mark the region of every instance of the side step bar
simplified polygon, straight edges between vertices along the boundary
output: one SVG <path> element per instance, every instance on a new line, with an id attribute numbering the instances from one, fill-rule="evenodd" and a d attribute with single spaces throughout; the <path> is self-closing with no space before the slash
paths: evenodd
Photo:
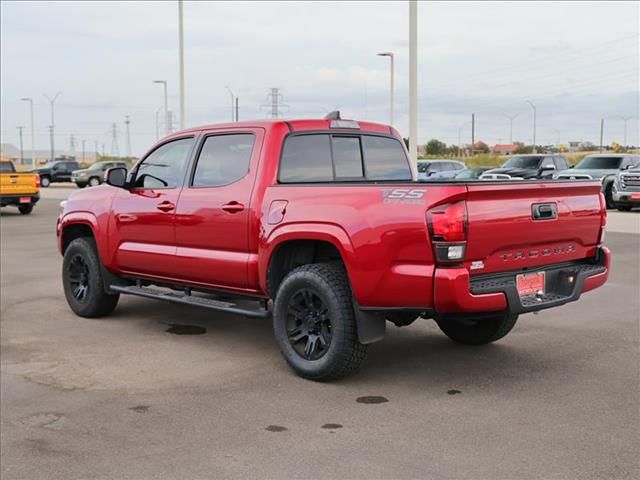
<path id="1" fill-rule="evenodd" d="M 185 289 L 183 294 L 176 293 L 147 287 L 135 286 L 110 285 L 109 289 L 115 292 L 177 303 L 208 308 L 214 310 L 243 316 L 251 318 L 269 318 L 269 312 L 263 302 L 263 308 L 251 309 L 238 307 L 236 304 L 192 295 L 190 289 Z"/>

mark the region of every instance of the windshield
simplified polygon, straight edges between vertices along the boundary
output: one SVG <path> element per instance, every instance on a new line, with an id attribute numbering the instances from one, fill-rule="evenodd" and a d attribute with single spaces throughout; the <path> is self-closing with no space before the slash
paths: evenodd
<path id="1" fill-rule="evenodd" d="M 619 169 L 622 159 L 621 157 L 588 156 L 580 161 L 574 168 L 575 169 Z"/>
<path id="2" fill-rule="evenodd" d="M 48 169 L 52 169 L 55 164 L 55 162 L 47 162 L 47 163 L 43 165 L 40 167 L 38 168 Z"/>
<path id="3" fill-rule="evenodd" d="M 542 160 L 543 156 L 514 156 L 505 162 L 502 167 L 505 168 L 514 168 L 533 169 L 538 168 L 538 163 Z"/>
<path id="4" fill-rule="evenodd" d="M 88 170 L 99 170 L 106 164 L 103 162 L 96 162 L 89 167 Z"/>

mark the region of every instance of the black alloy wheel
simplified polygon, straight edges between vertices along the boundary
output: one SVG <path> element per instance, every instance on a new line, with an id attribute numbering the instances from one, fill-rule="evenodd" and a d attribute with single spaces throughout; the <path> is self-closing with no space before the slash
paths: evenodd
<path id="1" fill-rule="evenodd" d="M 79 302 L 86 302 L 90 290 L 89 279 L 89 267 L 82 255 L 78 254 L 71 259 L 68 268 L 68 273 L 69 283 L 71 287 L 73 297 Z"/>
<path id="2" fill-rule="evenodd" d="M 314 292 L 307 288 L 302 288 L 290 297 L 287 310 L 287 336 L 292 347 L 304 360 L 318 360 L 325 355 L 331 343 L 332 327 L 329 311 L 320 297 Z"/>

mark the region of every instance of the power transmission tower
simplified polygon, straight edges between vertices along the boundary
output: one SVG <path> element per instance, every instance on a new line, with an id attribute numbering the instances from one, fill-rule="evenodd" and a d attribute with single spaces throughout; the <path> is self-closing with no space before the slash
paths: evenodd
<path id="1" fill-rule="evenodd" d="M 111 154 L 112 157 L 118 157 L 120 156 L 118 143 L 118 134 L 117 125 L 115 122 L 112 124 L 111 135 L 112 135 Z"/>
<path id="2" fill-rule="evenodd" d="M 262 108 L 266 108 L 270 109 L 271 118 L 276 119 L 281 116 L 281 110 L 288 110 L 289 106 L 281 102 L 283 98 L 278 88 L 271 88 L 270 92 L 267 96 L 268 103 L 261 106 Z"/>
<path id="3" fill-rule="evenodd" d="M 22 126 L 18 126 L 17 128 L 19 132 L 20 152 L 20 162 L 21 166 L 24 162 L 23 145 L 23 131 L 24 127 Z"/>
<path id="4" fill-rule="evenodd" d="M 71 155 L 75 157 L 75 138 L 73 134 L 70 134 L 70 151 Z"/>
<path id="5" fill-rule="evenodd" d="M 126 134 L 126 153 L 127 157 L 131 157 L 131 147 L 130 128 L 130 124 L 129 115 L 125 116 Z"/>

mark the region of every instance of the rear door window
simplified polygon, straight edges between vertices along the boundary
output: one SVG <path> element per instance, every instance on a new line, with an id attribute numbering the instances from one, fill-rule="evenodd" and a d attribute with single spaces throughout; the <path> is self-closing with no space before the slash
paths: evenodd
<path id="1" fill-rule="evenodd" d="M 392 138 L 367 135 L 363 135 L 362 140 L 367 180 L 411 180 L 412 176 L 407 157 L 402 146 L 398 140 Z"/>
<path id="2" fill-rule="evenodd" d="M 280 167 L 279 180 L 286 183 L 305 182 L 324 182 L 333 180 L 333 169 L 331 155 L 331 147 L 329 135 L 300 135 L 289 137 L 286 141 L 282 153 L 282 157 Z"/>

